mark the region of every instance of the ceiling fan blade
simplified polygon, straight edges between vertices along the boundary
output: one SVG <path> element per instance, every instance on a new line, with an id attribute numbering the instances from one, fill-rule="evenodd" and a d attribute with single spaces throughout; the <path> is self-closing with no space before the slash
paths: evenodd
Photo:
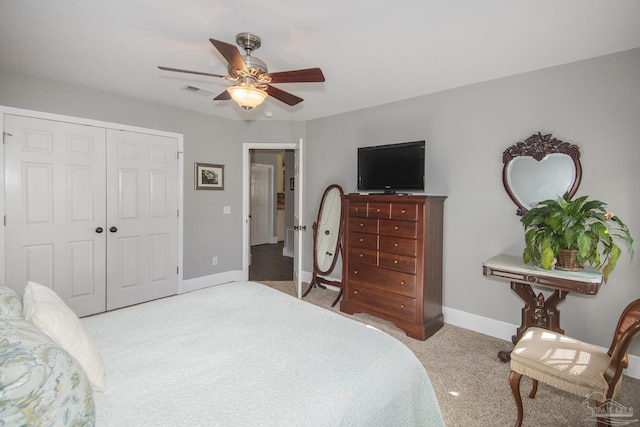
<path id="1" fill-rule="evenodd" d="M 268 75 L 272 78 L 271 83 L 285 83 L 308 82 L 324 82 L 325 78 L 320 68 L 310 68 L 308 69 L 296 70 L 281 72 L 269 73 Z"/>
<path id="2" fill-rule="evenodd" d="M 281 101 L 290 106 L 296 105 L 304 100 L 292 94 L 272 86 L 268 85 L 266 91 L 269 95 Z"/>
<path id="3" fill-rule="evenodd" d="M 201 75 L 213 77 L 225 78 L 226 76 L 215 74 L 207 73 L 203 72 L 186 70 L 174 68 L 159 66 L 158 67 L 160 70 L 176 72 L 191 74 Z"/>
<path id="4" fill-rule="evenodd" d="M 231 99 L 231 97 L 230 93 L 226 90 L 224 91 L 214 98 L 212 99 L 215 100 L 227 100 Z"/>
<path id="5" fill-rule="evenodd" d="M 239 70 L 248 71 L 245 62 L 236 46 L 228 43 L 210 38 L 210 41 L 222 55 L 226 59 L 233 69 Z"/>

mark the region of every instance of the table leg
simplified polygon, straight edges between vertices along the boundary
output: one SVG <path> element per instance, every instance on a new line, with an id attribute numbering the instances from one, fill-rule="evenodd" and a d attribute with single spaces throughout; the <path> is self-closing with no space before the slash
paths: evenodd
<path id="1" fill-rule="evenodd" d="M 554 293 L 545 299 L 544 295 L 540 293 L 536 296 L 529 284 L 515 282 L 511 282 L 511 289 L 518 294 L 525 303 L 521 313 L 521 325 L 517 328 L 516 335 L 512 335 L 512 341 L 514 345 L 519 341 L 526 329 L 533 326 L 542 328 L 564 334 L 564 330 L 561 329 L 559 324 L 560 318 L 560 313 L 556 306 L 565 299 L 568 291 L 555 290 Z M 498 356 L 501 361 L 506 362 L 510 360 L 510 352 L 504 351 L 500 351 Z"/>

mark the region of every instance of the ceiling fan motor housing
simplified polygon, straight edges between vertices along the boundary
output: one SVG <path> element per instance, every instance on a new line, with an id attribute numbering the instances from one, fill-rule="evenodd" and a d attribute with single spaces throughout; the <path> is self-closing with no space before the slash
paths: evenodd
<path id="1" fill-rule="evenodd" d="M 247 55 L 243 55 L 242 57 L 248 70 L 250 74 L 254 76 L 258 76 L 262 74 L 267 74 L 268 72 L 267 66 L 265 62 L 260 59 L 256 57 Z M 228 67 L 228 71 L 230 75 L 236 77 L 241 75 L 240 70 L 235 70 L 230 64 Z"/>
<path id="2" fill-rule="evenodd" d="M 261 45 L 261 38 L 253 33 L 247 32 L 242 32 L 236 35 L 236 43 L 241 47 L 249 54 L 254 50 L 259 48 Z"/>

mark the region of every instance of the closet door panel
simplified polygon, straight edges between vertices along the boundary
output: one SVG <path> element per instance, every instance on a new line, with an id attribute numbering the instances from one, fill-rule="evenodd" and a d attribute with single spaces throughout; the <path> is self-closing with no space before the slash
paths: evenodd
<path id="1" fill-rule="evenodd" d="M 104 311 L 106 306 L 105 289 L 105 233 L 97 233 L 96 228 L 105 226 L 105 130 L 101 128 L 13 115 L 5 115 L 5 130 L 8 134 L 5 145 L 6 205 L 7 224 L 6 229 L 6 284 L 21 292 L 29 280 L 41 283 L 53 289 L 80 316 Z"/>
<path id="2" fill-rule="evenodd" d="M 107 186 L 108 226 L 118 230 L 108 232 L 107 277 L 107 308 L 112 309 L 174 294 L 177 290 L 177 161 L 177 139 L 125 131 L 107 130 Z"/>

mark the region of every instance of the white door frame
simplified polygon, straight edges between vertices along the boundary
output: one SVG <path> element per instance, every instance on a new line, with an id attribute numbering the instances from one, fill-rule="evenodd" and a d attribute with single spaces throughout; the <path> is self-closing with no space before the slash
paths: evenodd
<path id="1" fill-rule="evenodd" d="M 242 229 L 242 274 L 243 280 L 248 280 L 249 274 L 250 240 L 249 224 L 250 204 L 250 180 L 251 160 L 250 151 L 259 149 L 262 150 L 295 150 L 299 143 L 296 142 L 292 143 L 243 143 L 243 187 L 242 216 L 243 220 Z M 302 189 L 300 189 L 300 195 L 302 198 Z M 295 189 L 299 189 L 298 184 Z"/>
<path id="2" fill-rule="evenodd" d="M 179 213 L 178 218 L 178 249 L 178 271 L 176 293 L 180 289 L 183 279 L 183 224 L 184 210 L 183 206 L 184 176 L 183 135 L 181 134 L 102 121 L 37 111 L 4 106 L 0 105 L 0 134 L 4 137 L 5 128 L 4 115 L 9 114 L 77 124 L 149 134 L 176 138 L 178 142 L 178 175 L 177 192 Z M 4 145 L 0 150 L 0 213 L 3 217 L 6 213 L 5 200 L 5 158 Z M 6 262 L 5 243 L 5 227 L 0 227 L 0 280 L 5 283 Z"/>

